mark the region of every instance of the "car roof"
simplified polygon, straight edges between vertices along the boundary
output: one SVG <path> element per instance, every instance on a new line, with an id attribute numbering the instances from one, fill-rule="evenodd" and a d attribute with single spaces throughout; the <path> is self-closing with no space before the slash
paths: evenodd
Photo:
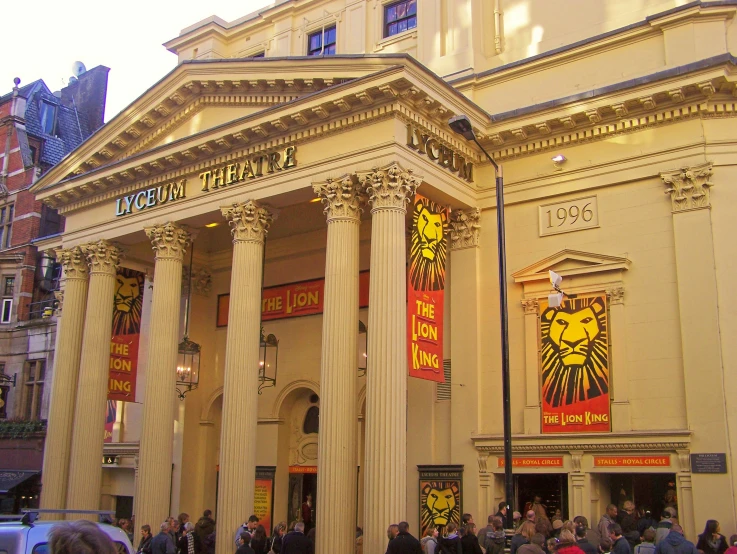
<path id="1" fill-rule="evenodd" d="M 49 521 L 37 520 L 31 525 L 25 525 L 20 522 L 4 522 L 0 523 L 0 534 L 5 534 L 9 533 L 21 535 L 27 534 L 26 539 L 27 545 L 35 545 L 48 542 L 48 536 L 54 525 L 60 523 L 60 521 Z M 97 523 L 97 526 L 102 530 L 115 542 L 119 542 L 125 545 L 129 552 L 134 552 L 127 535 L 122 529 L 106 524 Z"/>

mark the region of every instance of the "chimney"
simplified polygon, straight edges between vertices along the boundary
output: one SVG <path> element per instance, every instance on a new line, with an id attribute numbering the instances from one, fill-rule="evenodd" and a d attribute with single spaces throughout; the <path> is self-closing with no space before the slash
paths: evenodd
<path id="1" fill-rule="evenodd" d="M 61 101 L 63 105 L 72 108 L 76 108 L 79 113 L 85 116 L 89 124 L 89 130 L 91 134 L 104 124 L 105 107 L 109 68 L 102 66 L 98 66 L 83 73 L 74 81 L 70 80 L 69 84 L 61 90 Z"/>

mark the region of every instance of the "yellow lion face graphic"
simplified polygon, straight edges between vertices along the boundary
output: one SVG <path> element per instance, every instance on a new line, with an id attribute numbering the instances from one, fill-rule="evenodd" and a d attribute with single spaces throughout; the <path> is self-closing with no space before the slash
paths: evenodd
<path id="1" fill-rule="evenodd" d="M 421 489 L 421 533 L 424 537 L 425 530 L 430 526 L 446 526 L 449 522 L 460 523 L 460 489 L 457 481 L 431 481 L 424 484 Z"/>
<path id="2" fill-rule="evenodd" d="M 433 202 L 418 196 L 414 204 L 411 249 L 410 279 L 414 290 L 444 290 L 445 268 L 447 249 L 447 232 L 448 228 L 447 211 L 443 209 Z"/>
<path id="3" fill-rule="evenodd" d="M 113 335 L 137 334 L 140 330 L 142 308 L 144 277 L 143 273 L 126 268 L 120 268 L 116 276 L 116 285 L 114 301 L 113 326 Z"/>
<path id="4" fill-rule="evenodd" d="M 558 308 L 547 308 L 541 315 L 542 349 L 542 382 L 545 401 L 552 407 L 557 407 L 591 399 L 607 393 L 609 376 L 607 330 L 606 301 L 604 296 L 568 299 Z"/>

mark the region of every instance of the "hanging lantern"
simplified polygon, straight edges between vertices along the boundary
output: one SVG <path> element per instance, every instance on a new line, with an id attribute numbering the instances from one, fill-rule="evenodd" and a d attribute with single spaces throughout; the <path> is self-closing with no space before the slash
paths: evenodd
<path id="1" fill-rule="evenodd" d="M 185 307 L 184 336 L 178 347 L 176 391 L 180 400 L 184 400 L 185 395 L 198 387 L 200 370 L 200 358 L 201 346 L 188 338 L 188 328 L 191 304 L 192 282 L 193 245 L 191 245 L 187 296 Z"/>
<path id="2" fill-rule="evenodd" d="M 367 341 L 368 333 L 366 325 L 359 319 L 357 349 L 358 355 L 357 364 L 359 376 L 365 375 L 367 368 Z"/>
<path id="3" fill-rule="evenodd" d="M 274 334 L 265 335 L 263 328 L 261 328 L 259 354 L 259 384 L 258 393 L 262 394 L 262 389 L 276 386 L 277 372 L 278 350 L 279 341 Z"/>

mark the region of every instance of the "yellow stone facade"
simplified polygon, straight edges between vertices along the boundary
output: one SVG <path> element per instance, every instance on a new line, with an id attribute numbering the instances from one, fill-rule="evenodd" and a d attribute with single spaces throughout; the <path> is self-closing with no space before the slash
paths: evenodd
<path id="1" fill-rule="evenodd" d="M 135 496 L 137 523 L 157 525 L 167 514 L 215 509 L 221 536 L 217 552 L 231 552 L 230 536 L 251 512 L 255 466 L 275 467 L 274 522 L 296 518 L 289 467 L 318 467 L 336 477 L 317 486 L 317 521 L 338 529 L 332 551 L 317 532 L 318 552 L 350 552 L 354 524 L 364 525 L 366 552 L 384 552 L 386 525 L 406 518 L 415 534 L 419 525 L 418 465 L 463 465 L 463 509 L 482 523 L 503 498 L 501 390 L 494 171 L 478 148 L 452 132 L 446 121 L 457 113 L 469 116 L 482 146 L 504 167 L 514 457 L 561 459 L 559 467 L 514 467 L 520 499 L 547 478 L 567 516 L 584 515 L 595 524 L 607 504 L 638 495 L 643 482 L 676 488 L 680 522 L 691 540 L 712 517 L 727 536 L 736 531 L 734 463 L 737 458 L 737 319 L 735 222 L 737 73 L 737 2 L 660 0 L 603 0 L 595 2 L 418 0 L 417 28 L 384 38 L 385 1 L 303 0 L 283 2 L 230 23 L 214 18 L 195 24 L 165 45 L 179 57 L 179 65 L 33 186 L 37 196 L 66 216 L 66 232 L 41 246 L 59 252 L 68 278 L 61 328 L 71 356 L 81 360 L 77 386 L 76 418 L 91 418 L 103 405 L 93 364 L 105 346 L 101 295 L 110 288 L 104 270 L 76 270 L 69 257 L 98 247 L 122 266 L 147 271 L 139 383 L 148 398 L 120 406 L 115 442 L 103 451 L 120 457 L 117 467 L 91 468 L 100 451 L 94 429 L 75 423 L 69 442 L 48 440 L 45 467 L 71 467 L 68 481 L 44 475 L 45 507 L 85 509 L 114 506 L 114 496 Z M 543 433 L 540 385 L 541 304 L 548 299 L 550 269 L 562 275 L 567 294 L 603 293 L 607 297 L 610 363 L 611 433 Z M 451 362 L 449 387 L 405 377 L 406 204 L 416 192 L 452 208 L 446 288 L 444 358 Z M 317 278 L 326 279 L 325 315 L 265 321 L 262 328 L 280 339 L 276 386 L 257 391 L 256 355 L 261 279 L 265 287 Z M 190 337 L 203 346 L 200 386 L 178 403 L 168 365 L 181 334 L 164 315 L 181 312 L 178 275 L 191 239 L 195 251 Z M 335 26 L 337 56 L 305 57 L 308 35 Z M 357 357 L 356 318 L 368 326 L 368 370 L 347 377 Z M 727 473 L 692 472 L 691 454 L 726 454 Z M 667 465 L 604 466 L 600 459 L 618 457 L 667 459 Z M 301 422 L 319 395 L 321 433 L 305 433 Z M 370 270 L 369 309 L 356 303 L 359 271 Z M 218 295 L 231 293 L 229 328 L 216 326 Z M 57 409 L 49 422 L 68 433 L 72 411 Z M 181 236 L 174 254 L 159 233 L 167 226 Z M 461 157 L 473 166 L 471 181 L 453 168 Z M 170 504 L 161 503 L 173 467 Z M 429 151 L 412 140 L 423 135 L 432 142 Z M 342 504 L 320 509 L 320 497 Z"/>

